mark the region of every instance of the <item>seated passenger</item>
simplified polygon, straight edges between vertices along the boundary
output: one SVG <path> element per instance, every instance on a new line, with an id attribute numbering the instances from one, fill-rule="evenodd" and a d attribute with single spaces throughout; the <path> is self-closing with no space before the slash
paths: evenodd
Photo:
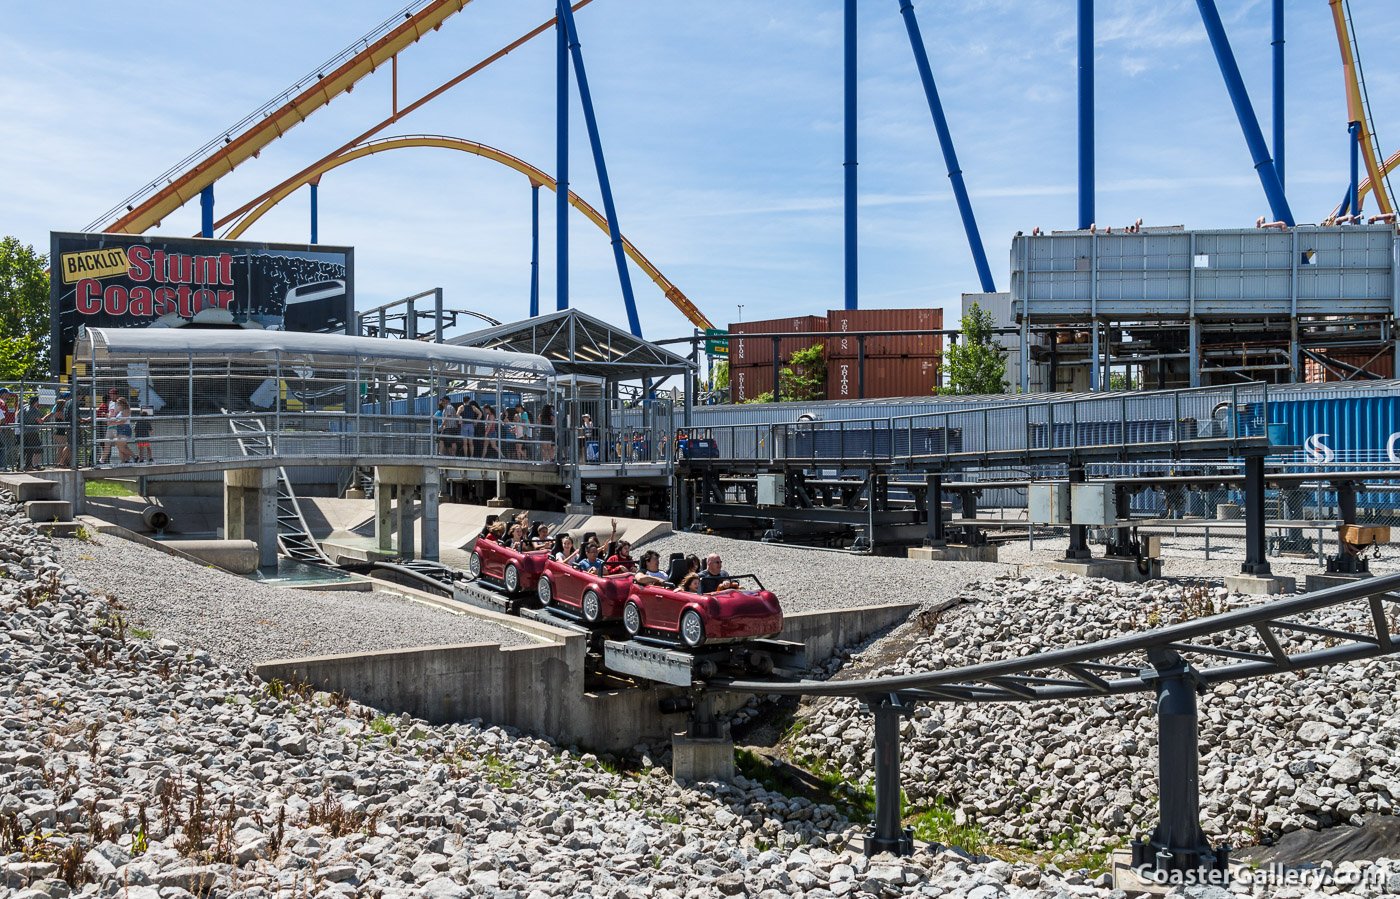
<path id="1" fill-rule="evenodd" d="M 699 579 L 700 577 L 698 573 L 687 573 L 677 589 L 682 592 L 699 593 Z"/>
<path id="2" fill-rule="evenodd" d="M 494 542 L 500 543 L 506 532 L 506 523 L 498 521 L 491 524 L 483 536 L 484 538 Z"/>
<path id="3" fill-rule="evenodd" d="M 669 584 L 659 567 L 660 561 L 660 554 L 653 550 L 648 550 L 641 556 L 641 571 L 636 575 L 634 582 L 643 586 L 663 586 Z"/>
<path id="4" fill-rule="evenodd" d="M 700 592 L 707 593 L 713 593 L 731 589 L 736 589 L 738 585 L 723 567 L 721 556 L 717 553 L 711 553 L 706 558 L 706 566 L 705 573 L 700 577 L 701 585 Z"/>
<path id="5" fill-rule="evenodd" d="M 608 557 L 605 564 L 605 573 L 611 575 L 631 572 L 636 570 L 637 562 L 630 556 L 630 541 L 622 540 L 617 544 L 615 552 Z"/>
<path id="6" fill-rule="evenodd" d="M 508 547 L 518 552 L 525 552 L 533 548 L 521 524 L 515 524 L 510 527 L 509 537 L 505 543 Z"/>
<path id="7" fill-rule="evenodd" d="M 599 556 L 599 549 L 597 543 L 590 543 L 585 546 L 583 557 L 576 560 L 575 565 L 579 570 L 599 575 L 604 573 L 604 562 Z"/>
<path id="8" fill-rule="evenodd" d="M 532 548 L 537 550 L 550 548 L 552 541 L 549 535 L 549 526 L 545 523 L 541 522 L 537 522 L 530 529 Z"/>
<path id="9" fill-rule="evenodd" d="M 566 564 L 572 564 L 578 554 L 572 536 L 566 533 L 555 540 L 554 551 L 551 558 L 556 561 Z"/>

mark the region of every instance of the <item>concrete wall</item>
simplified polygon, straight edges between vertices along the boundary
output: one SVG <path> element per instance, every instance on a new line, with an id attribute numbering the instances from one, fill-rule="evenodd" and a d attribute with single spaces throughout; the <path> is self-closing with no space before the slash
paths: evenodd
<path id="1" fill-rule="evenodd" d="M 685 714 L 661 715 L 660 699 L 685 695 L 684 689 L 659 686 L 595 692 L 585 690 L 584 636 L 438 599 L 438 603 L 497 620 L 551 641 L 537 646 L 503 647 L 496 644 L 472 644 L 271 661 L 254 668 L 265 681 L 306 682 L 392 714 L 406 713 L 437 724 L 479 718 L 491 724 L 549 736 L 557 742 L 604 750 L 625 750 L 638 743 L 666 740 L 686 726 Z M 828 659 L 836 647 L 851 645 L 904 620 L 917 607 L 915 603 L 796 614 L 786 617 L 782 639 L 806 643 L 810 665 Z M 738 707 L 746 697 L 736 696 L 721 707 Z"/>

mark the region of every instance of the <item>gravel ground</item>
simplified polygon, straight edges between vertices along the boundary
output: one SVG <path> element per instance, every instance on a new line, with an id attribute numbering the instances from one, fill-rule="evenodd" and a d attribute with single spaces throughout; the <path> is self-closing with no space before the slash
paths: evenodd
<path id="1" fill-rule="evenodd" d="M 694 553 L 702 557 L 710 552 L 720 552 L 726 569 L 734 574 L 753 573 L 778 596 L 786 613 L 846 608 L 896 602 L 931 603 L 957 594 L 971 583 L 1015 570 L 1014 565 L 987 563 L 936 563 L 893 557 L 874 557 L 689 533 L 674 533 L 646 543 L 633 551 L 635 556 L 651 548 L 661 553 L 663 570 L 671 552 Z"/>
<path id="2" fill-rule="evenodd" d="M 461 615 L 385 593 L 299 591 L 267 586 L 115 537 L 102 535 L 93 543 L 70 539 L 55 539 L 59 564 L 93 590 L 113 594 L 126 608 L 130 626 L 187 646 L 206 649 L 217 662 L 239 668 L 272 659 L 475 642 L 494 642 L 509 646 L 533 643 L 531 636 L 470 615 Z"/>

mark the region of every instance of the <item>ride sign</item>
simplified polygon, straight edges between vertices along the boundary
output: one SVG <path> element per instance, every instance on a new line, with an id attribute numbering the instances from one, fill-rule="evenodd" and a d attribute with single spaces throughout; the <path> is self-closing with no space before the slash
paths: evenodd
<path id="1" fill-rule="evenodd" d="M 55 375 L 72 368 L 72 348 L 82 329 L 89 327 L 231 327 L 345 334 L 354 321 L 353 248 L 318 245 L 295 245 L 185 238 L 169 239 L 137 235 L 52 232 L 50 277 L 51 331 Z"/>

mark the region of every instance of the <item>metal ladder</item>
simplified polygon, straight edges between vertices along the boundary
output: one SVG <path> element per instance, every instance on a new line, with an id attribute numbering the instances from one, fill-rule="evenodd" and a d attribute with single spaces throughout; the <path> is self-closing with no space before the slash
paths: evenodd
<path id="1" fill-rule="evenodd" d="M 285 469 L 277 466 L 277 539 L 282 554 L 296 561 L 328 565 L 334 564 L 321 548 L 309 530 Z M 242 419 L 231 417 L 227 420 L 244 456 L 264 457 L 273 455 L 273 444 L 262 420 L 255 418 Z"/>

